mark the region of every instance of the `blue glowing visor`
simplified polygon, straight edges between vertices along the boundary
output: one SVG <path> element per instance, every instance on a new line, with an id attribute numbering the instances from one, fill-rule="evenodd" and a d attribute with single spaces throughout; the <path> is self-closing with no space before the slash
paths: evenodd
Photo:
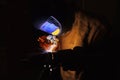
<path id="1" fill-rule="evenodd" d="M 60 34 L 61 30 L 62 30 L 61 25 L 59 22 L 60 21 L 56 21 L 58 20 L 56 19 L 52 16 L 51 16 L 43 23 L 41 23 L 43 24 L 39 26 L 39 29 L 45 32 L 53 35 L 57 35 Z"/>
<path id="2" fill-rule="evenodd" d="M 59 27 L 58 27 L 52 23 L 51 23 L 47 21 L 45 22 L 41 25 L 40 30 L 44 31 L 50 34 L 57 35 L 59 32 Z"/>

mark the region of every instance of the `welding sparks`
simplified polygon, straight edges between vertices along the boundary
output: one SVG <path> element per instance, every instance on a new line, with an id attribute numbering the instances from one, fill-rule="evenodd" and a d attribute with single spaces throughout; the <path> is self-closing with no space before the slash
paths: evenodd
<path id="1" fill-rule="evenodd" d="M 47 36 L 42 36 L 38 38 L 38 41 L 40 45 L 40 47 L 42 47 L 45 52 L 55 52 L 58 47 L 58 44 L 59 40 L 55 37 L 57 36 L 49 35 Z"/>
<path id="2" fill-rule="evenodd" d="M 53 51 L 56 46 L 55 44 L 54 44 L 50 46 L 49 45 L 48 50 L 45 51 L 47 52 L 53 52 Z"/>

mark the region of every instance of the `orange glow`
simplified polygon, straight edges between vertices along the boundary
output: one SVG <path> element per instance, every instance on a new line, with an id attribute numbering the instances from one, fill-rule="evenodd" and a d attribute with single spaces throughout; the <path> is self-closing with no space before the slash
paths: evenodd
<path id="1" fill-rule="evenodd" d="M 58 48 L 58 41 L 60 41 L 56 38 L 57 39 L 53 42 L 52 42 L 46 38 L 48 37 L 46 36 L 42 36 L 38 38 L 39 46 L 44 50 L 47 52 L 55 52 Z"/>

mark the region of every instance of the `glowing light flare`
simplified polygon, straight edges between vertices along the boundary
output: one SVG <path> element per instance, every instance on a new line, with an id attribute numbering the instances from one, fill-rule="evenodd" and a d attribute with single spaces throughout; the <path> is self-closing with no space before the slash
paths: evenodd
<path id="1" fill-rule="evenodd" d="M 55 52 L 57 50 L 59 41 L 57 37 L 56 39 L 56 36 L 50 35 L 46 36 L 42 36 L 38 38 L 39 46 L 46 52 Z"/>

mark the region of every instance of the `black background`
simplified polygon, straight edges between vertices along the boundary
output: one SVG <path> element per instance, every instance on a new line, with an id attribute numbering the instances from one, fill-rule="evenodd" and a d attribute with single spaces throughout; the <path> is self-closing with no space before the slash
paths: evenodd
<path id="1" fill-rule="evenodd" d="M 10 1 L 5 0 L 1 0 L 0 3 L 0 37 L 1 35 L 0 42 L 0 65 L 1 80 L 3 79 L 4 80 L 8 78 L 13 79 L 17 79 L 18 80 L 20 76 L 22 80 L 26 79 L 27 80 L 32 80 L 31 76 L 33 77 L 32 75 L 34 71 L 34 65 L 32 68 L 31 66 L 33 65 L 29 65 L 30 67 L 22 66 L 21 67 L 20 59 L 30 52 L 34 51 L 35 45 L 34 41 L 33 40 L 34 32 L 33 21 L 34 21 L 43 15 L 44 16 L 55 15 L 55 16 L 59 15 L 61 19 L 61 17 L 60 15 L 65 15 L 64 12 L 62 14 L 62 9 L 64 9 L 64 6 L 59 7 L 58 9 L 53 6 L 53 4 L 54 2 L 49 1 L 51 0 L 31 0 L 33 1 L 27 0 L 19 0 L 21 1 L 13 0 L 8 0 Z M 93 13 L 94 13 L 100 16 L 104 16 L 108 21 L 111 26 L 111 30 L 112 34 L 111 33 L 112 39 L 112 43 L 111 43 L 113 47 L 112 54 L 113 56 L 110 57 L 112 60 L 110 68 L 109 69 L 111 74 L 110 76 L 112 80 L 113 74 L 114 73 L 118 72 L 116 71 L 117 67 L 114 67 L 116 69 L 114 70 L 113 71 L 113 65 L 115 66 L 117 62 L 117 57 L 113 57 L 119 52 L 116 52 L 117 47 L 119 39 L 119 33 L 118 14 L 118 1 L 116 0 L 84 0 L 84 3 L 82 4 L 81 0 L 79 5 L 82 6 L 83 10 Z M 114 80 L 115 80 L 116 77 L 114 77 Z"/>

